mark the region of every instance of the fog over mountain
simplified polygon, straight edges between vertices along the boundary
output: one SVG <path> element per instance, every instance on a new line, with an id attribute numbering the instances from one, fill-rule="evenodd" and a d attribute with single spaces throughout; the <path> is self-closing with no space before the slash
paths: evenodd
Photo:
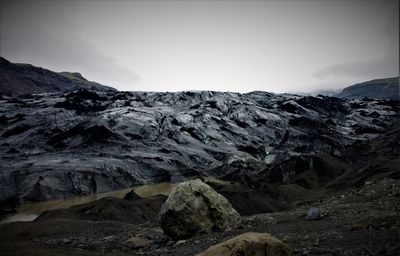
<path id="1" fill-rule="evenodd" d="M 398 1 L 15 1 L 1 0 L 0 55 L 15 63 L 28 63 L 55 71 L 81 72 L 90 80 L 111 86 L 121 90 L 160 91 L 209 90 L 244 92 L 257 90 L 275 92 L 309 92 L 317 90 L 338 89 L 363 81 L 379 78 L 398 76 L 399 62 L 399 24 Z"/>

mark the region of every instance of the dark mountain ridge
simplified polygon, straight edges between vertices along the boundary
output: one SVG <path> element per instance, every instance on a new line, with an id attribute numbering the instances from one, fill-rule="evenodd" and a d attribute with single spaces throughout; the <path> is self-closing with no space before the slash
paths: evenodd
<path id="1" fill-rule="evenodd" d="M 343 98 L 354 99 L 370 98 L 371 99 L 400 99 L 399 84 L 399 77 L 394 77 L 390 78 L 376 79 L 356 84 L 345 88 L 340 92 L 332 96 Z"/>
<path id="2" fill-rule="evenodd" d="M 7 95 L 14 95 L 33 94 L 44 93 L 67 92 L 79 89 L 83 89 L 101 91 L 115 90 L 114 88 L 90 81 L 86 79 L 79 73 L 61 72 L 59 73 L 55 72 L 28 64 L 22 64 L 12 63 L 0 56 L 0 94 Z"/>

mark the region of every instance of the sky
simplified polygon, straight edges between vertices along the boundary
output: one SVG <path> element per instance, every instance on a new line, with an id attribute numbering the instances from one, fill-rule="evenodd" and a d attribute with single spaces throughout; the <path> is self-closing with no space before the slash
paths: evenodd
<path id="1" fill-rule="evenodd" d="M 258 90 L 278 93 L 289 92 L 310 92 L 320 90 L 339 89 L 355 83 L 378 78 L 399 76 L 399 2 L 379 0 L 369 1 L 358 0 L 350 1 L 341 0 L 259 1 L 211 1 L 154 1 L 62 1 L 0 0 L 0 55 L 13 62 L 28 63 L 55 71 L 79 72 L 88 79 L 126 91 L 167 91 L 204 90 L 246 92 Z"/>

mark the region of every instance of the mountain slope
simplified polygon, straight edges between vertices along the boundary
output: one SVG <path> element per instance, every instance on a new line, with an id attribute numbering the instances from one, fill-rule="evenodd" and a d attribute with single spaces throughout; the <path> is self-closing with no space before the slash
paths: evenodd
<path id="1" fill-rule="evenodd" d="M 78 89 L 85 88 L 83 89 L 102 91 L 115 90 L 114 88 L 106 86 L 86 80 L 81 74 L 77 73 L 61 72 L 59 73 L 27 64 L 18 64 L 10 62 L 4 58 L 0 57 L 0 94 L 11 95 L 33 94 L 42 93 L 62 92 L 66 92 Z"/>
<path id="2" fill-rule="evenodd" d="M 357 84 L 347 87 L 337 94 L 336 97 L 354 99 L 360 99 L 365 97 L 373 99 L 400 99 L 399 88 L 399 77 L 394 77 L 392 78 L 377 79 Z"/>

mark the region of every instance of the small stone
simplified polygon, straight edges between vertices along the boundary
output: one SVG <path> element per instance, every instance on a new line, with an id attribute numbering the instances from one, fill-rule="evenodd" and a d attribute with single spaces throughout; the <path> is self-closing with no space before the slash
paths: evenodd
<path id="1" fill-rule="evenodd" d="M 115 236 L 116 235 L 109 235 L 111 236 L 107 236 L 102 239 L 105 241 L 110 241 L 114 240 Z"/>
<path id="2" fill-rule="evenodd" d="M 366 229 L 365 225 L 359 224 L 355 224 L 351 226 L 351 231 L 355 231 L 359 230 Z"/>
<path id="3" fill-rule="evenodd" d="M 66 243 L 70 243 L 70 239 L 64 238 L 63 237 L 62 242 L 66 244 Z"/>
<path id="4" fill-rule="evenodd" d="M 168 250 L 161 248 L 159 248 L 154 251 L 157 253 L 163 253 L 167 251 Z"/>
<path id="5" fill-rule="evenodd" d="M 177 246 L 183 244 L 184 244 L 188 241 L 184 240 L 180 240 L 176 242 L 176 244 Z"/>
<path id="6" fill-rule="evenodd" d="M 365 186 L 368 186 L 373 184 L 373 181 L 366 181 L 365 184 Z"/>
<path id="7" fill-rule="evenodd" d="M 151 244 L 151 241 L 147 239 L 138 237 L 133 237 L 127 240 L 127 241 L 132 247 L 137 248 L 145 247 Z"/>
<path id="8" fill-rule="evenodd" d="M 307 212 L 305 219 L 306 220 L 317 220 L 321 219 L 321 215 L 319 209 L 315 208 L 310 208 Z"/>

